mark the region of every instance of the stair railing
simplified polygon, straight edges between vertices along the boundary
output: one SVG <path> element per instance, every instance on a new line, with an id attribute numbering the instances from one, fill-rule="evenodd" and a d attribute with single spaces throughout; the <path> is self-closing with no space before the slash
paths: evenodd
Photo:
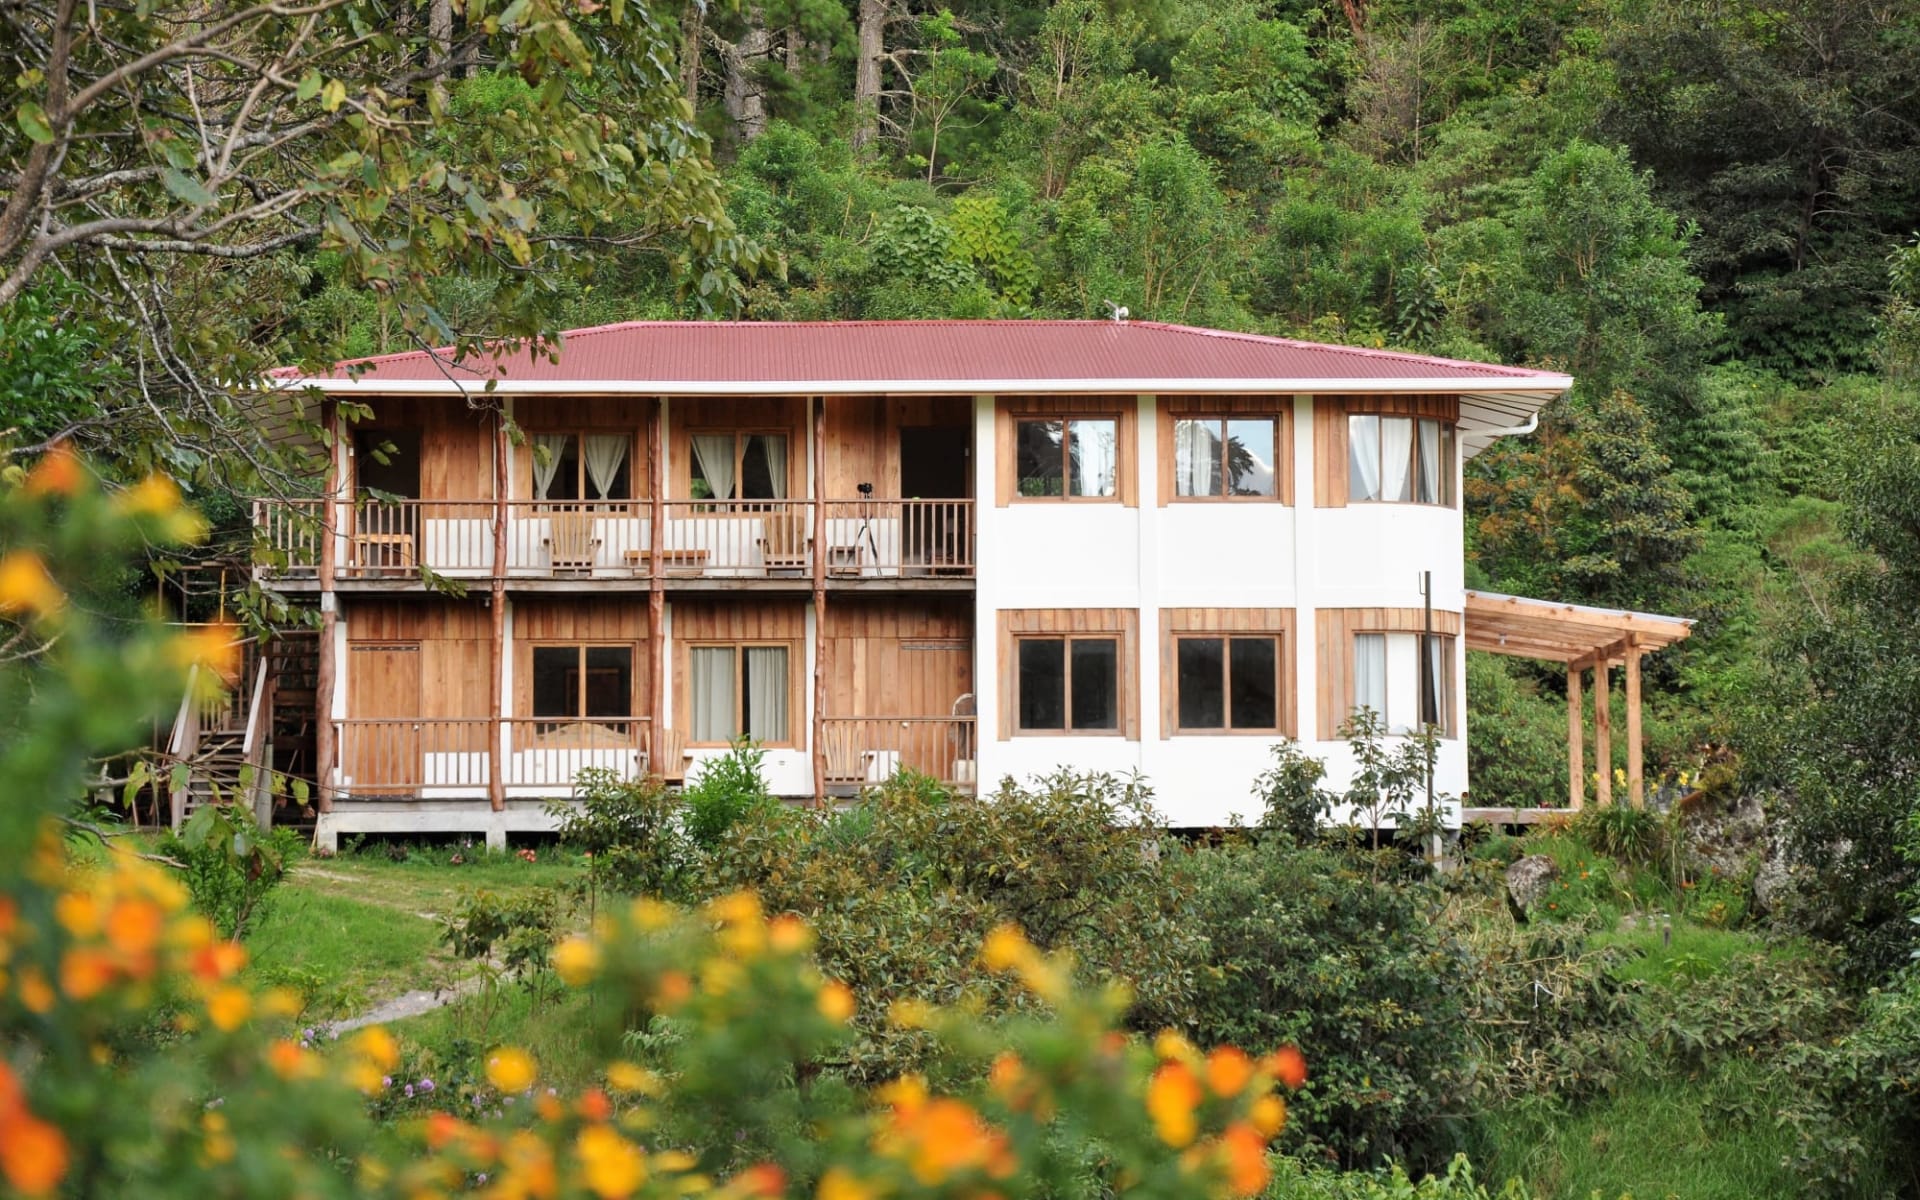
<path id="1" fill-rule="evenodd" d="M 201 705 L 197 702 L 198 678 L 201 668 L 197 663 L 189 668 L 183 698 L 175 720 L 167 751 L 169 763 L 181 763 L 189 760 L 197 753 L 199 746 Z M 177 832 L 185 820 L 185 807 L 192 782 L 179 780 L 177 772 L 169 771 L 168 791 L 171 828 Z"/>
<path id="2" fill-rule="evenodd" d="M 246 727 L 242 745 L 242 761 L 252 769 L 250 802 L 261 829 L 267 828 L 271 820 L 271 749 L 263 754 L 263 748 L 271 747 L 271 693 L 268 687 L 273 672 L 265 668 L 264 652 L 259 667 L 255 671 Z"/>

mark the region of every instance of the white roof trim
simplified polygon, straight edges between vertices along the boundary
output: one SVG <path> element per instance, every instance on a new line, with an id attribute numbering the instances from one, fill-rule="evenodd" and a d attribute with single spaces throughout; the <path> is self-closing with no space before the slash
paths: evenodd
<path id="1" fill-rule="evenodd" d="M 1384 379 L 1247 379 L 1112 378 L 1057 380 L 1023 379 L 977 380 L 815 380 L 801 381 L 533 380 L 497 379 L 489 390 L 489 380 L 418 379 L 382 380 L 371 373 L 358 378 L 303 378 L 274 381 L 277 389 L 315 388 L 328 393 L 401 396 L 456 395 L 490 392 L 497 395 L 578 397 L 614 395 L 671 396 L 957 395 L 1146 394 L 1230 394 L 1246 392 L 1303 395 L 1328 394 L 1491 394 L 1546 401 L 1573 386 L 1569 376 Z"/>

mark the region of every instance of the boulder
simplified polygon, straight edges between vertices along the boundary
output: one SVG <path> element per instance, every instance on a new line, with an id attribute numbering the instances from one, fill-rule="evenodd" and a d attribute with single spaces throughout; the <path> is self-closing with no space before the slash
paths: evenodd
<path id="1" fill-rule="evenodd" d="M 1535 854 L 1522 857 L 1510 865 L 1505 872 L 1505 882 L 1510 904 L 1517 914 L 1525 914 L 1543 901 L 1560 873 L 1556 862 L 1547 855 Z"/>

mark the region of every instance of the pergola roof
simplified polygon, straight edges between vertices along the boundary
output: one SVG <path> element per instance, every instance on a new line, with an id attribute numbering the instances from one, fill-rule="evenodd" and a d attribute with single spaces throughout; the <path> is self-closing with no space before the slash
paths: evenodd
<path id="1" fill-rule="evenodd" d="M 1692 619 L 1586 606 L 1469 590 L 1466 594 L 1465 629 L 1469 649 L 1571 664 L 1588 665 L 1622 660 L 1630 650 L 1655 651 L 1690 636 Z"/>

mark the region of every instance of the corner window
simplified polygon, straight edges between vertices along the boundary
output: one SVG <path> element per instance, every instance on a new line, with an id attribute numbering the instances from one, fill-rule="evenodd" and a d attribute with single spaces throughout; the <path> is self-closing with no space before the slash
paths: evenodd
<path id="1" fill-rule="evenodd" d="M 626 500 L 634 498 L 631 479 L 632 437 L 626 433 L 545 432 L 531 434 L 532 493 L 535 500 L 570 501 L 593 500 Z"/>
<path id="2" fill-rule="evenodd" d="M 631 646 L 551 645 L 532 647 L 531 714 L 534 718 L 572 719 L 625 718 L 632 714 L 634 650 Z"/>
<path id="3" fill-rule="evenodd" d="M 703 744 L 724 744 L 743 734 L 762 744 L 790 743 L 789 647 L 782 645 L 696 645 L 689 648 L 688 698 L 691 708 L 689 728 L 691 742 Z"/>
<path id="4" fill-rule="evenodd" d="M 1120 692 L 1119 638 L 1110 636 L 1081 637 L 1021 637 L 1016 640 L 1017 668 L 1017 729 L 1022 732 L 1110 732 L 1119 730 Z"/>
<path id="5" fill-rule="evenodd" d="M 1348 419 L 1349 495 L 1350 502 L 1372 501 L 1453 505 L 1454 435 L 1453 425 L 1435 419 L 1352 414 Z"/>
<path id="6" fill-rule="evenodd" d="M 1278 453 L 1278 422 L 1272 417 L 1205 417 L 1177 418 L 1173 426 L 1174 492 L 1180 498 L 1274 497 L 1277 493 Z"/>
<path id="7" fill-rule="evenodd" d="M 1175 638 L 1177 730 L 1189 732 L 1277 732 L 1281 690 L 1279 635 L 1226 636 L 1184 635 Z"/>
<path id="8" fill-rule="evenodd" d="M 694 433 L 690 436 L 690 499 L 755 500 L 784 499 L 788 496 L 789 440 L 785 433 L 767 432 Z"/>
<path id="9" fill-rule="evenodd" d="M 1428 725 L 1439 728 L 1443 736 L 1453 736 L 1451 703 L 1452 637 L 1411 633 L 1361 633 L 1353 638 L 1353 710 L 1368 709 L 1382 716 L 1389 733 L 1406 734 Z"/>
<path id="10" fill-rule="evenodd" d="M 1015 422 L 1016 460 L 1016 495 L 1029 498 L 1114 498 L 1117 494 L 1119 459 L 1118 420 L 1109 416 L 1095 418 L 1021 419 Z"/>

